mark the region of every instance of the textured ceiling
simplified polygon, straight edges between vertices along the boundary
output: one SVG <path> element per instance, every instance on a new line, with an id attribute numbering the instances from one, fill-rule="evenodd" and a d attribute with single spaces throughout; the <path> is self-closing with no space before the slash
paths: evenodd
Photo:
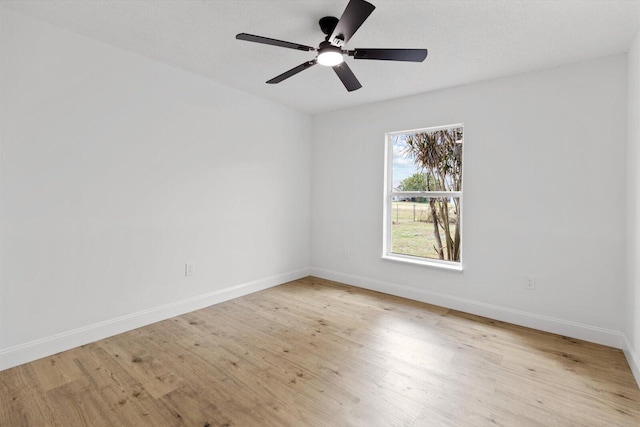
<path id="1" fill-rule="evenodd" d="M 348 44 L 347 48 L 429 48 L 429 57 L 422 63 L 346 60 L 364 87 L 349 94 L 332 71 L 319 65 L 276 85 L 266 85 L 265 81 L 315 56 L 313 52 L 304 52 L 235 40 L 236 33 L 245 32 L 315 46 L 324 39 L 317 23 L 325 15 L 340 16 L 348 0 L 275 0 L 271 1 L 215 0 L 154 1 L 150 0 L 28 0 L 18 1 L 2 0 L 2 7 L 21 12 L 115 46 L 212 79 L 312 114 L 529 71 L 592 58 L 626 52 L 640 23 L 640 0 L 426 0 L 420 1 L 370 0 L 377 8 Z"/>

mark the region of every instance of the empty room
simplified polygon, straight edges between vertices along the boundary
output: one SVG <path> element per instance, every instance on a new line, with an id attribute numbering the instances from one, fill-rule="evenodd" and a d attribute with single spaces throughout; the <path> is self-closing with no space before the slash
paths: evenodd
<path id="1" fill-rule="evenodd" d="M 640 426 L 640 0 L 252 0 L 1 0 L 0 5 L 0 426 Z"/>

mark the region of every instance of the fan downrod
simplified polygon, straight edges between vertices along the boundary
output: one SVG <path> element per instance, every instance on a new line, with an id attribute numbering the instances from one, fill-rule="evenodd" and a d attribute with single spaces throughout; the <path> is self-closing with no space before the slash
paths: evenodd
<path id="1" fill-rule="evenodd" d="M 323 33 L 328 37 L 332 34 L 339 20 L 338 18 L 330 16 L 327 16 L 320 19 L 319 22 L 320 27 Z"/>

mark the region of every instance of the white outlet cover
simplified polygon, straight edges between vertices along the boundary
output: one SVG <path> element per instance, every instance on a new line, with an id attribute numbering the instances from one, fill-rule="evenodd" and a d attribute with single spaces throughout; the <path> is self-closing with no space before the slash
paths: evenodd
<path id="1" fill-rule="evenodd" d="M 526 278 L 525 287 L 526 289 L 533 290 L 536 288 L 536 281 L 534 277 L 528 277 Z"/>
<path id="2" fill-rule="evenodd" d="M 185 276 L 193 276 L 195 272 L 195 264 L 191 263 L 186 263 L 185 266 Z"/>

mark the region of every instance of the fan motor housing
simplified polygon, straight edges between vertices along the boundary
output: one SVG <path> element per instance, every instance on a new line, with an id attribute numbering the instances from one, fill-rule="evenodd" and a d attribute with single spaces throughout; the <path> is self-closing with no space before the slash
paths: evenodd
<path id="1" fill-rule="evenodd" d="M 322 31 L 325 35 L 330 36 L 333 32 L 339 20 L 338 18 L 330 16 L 325 16 L 327 17 L 324 17 L 319 20 L 319 24 Z"/>

